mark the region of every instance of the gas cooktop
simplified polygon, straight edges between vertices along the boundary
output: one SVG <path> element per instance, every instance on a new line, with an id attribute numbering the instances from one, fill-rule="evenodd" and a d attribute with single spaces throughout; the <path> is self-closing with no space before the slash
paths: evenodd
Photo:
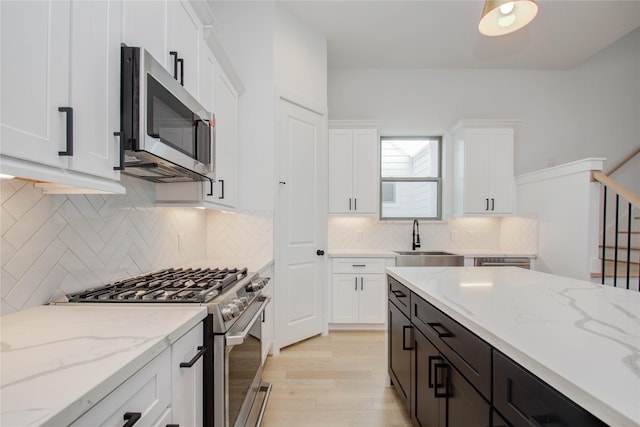
<path id="1" fill-rule="evenodd" d="M 170 268 L 130 278 L 95 288 L 67 295 L 69 302 L 114 302 L 151 303 L 155 302 L 170 303 L 206 303 L 212 300 L 239 281 L 247 277 L 247 268 L 237 269 L 200 268 L 194 269 L 176 269 Z"/>

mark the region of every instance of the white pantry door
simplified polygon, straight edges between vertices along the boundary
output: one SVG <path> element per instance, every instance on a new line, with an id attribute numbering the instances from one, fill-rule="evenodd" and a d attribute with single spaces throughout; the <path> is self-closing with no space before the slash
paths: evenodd
<path id="1" fill-rule="evenodd" d="M 280 98 L 279 105 L 278 162 L 278 194 L 276 218 L 277 266 L 278 266 L 276 299 L 277 325 L 276 336 L 277 346 L 281 348 L 323 332 L 324 320 L 323 312 L 325 291 L 324 281 L 325 255 L 317 251 L 326 251 L 327 203 L 327 148 L 325 119 L 322 115 Z"/>

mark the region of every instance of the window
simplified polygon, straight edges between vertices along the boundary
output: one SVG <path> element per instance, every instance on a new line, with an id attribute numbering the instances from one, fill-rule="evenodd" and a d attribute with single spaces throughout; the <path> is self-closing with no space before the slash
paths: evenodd
<path id="1" fill-rule="evenodd" d="M 442 194 L 441 163 L 441 137 L 381 137 L 381 156 L 380 219 L 441 219 L 441 200 Z"/>

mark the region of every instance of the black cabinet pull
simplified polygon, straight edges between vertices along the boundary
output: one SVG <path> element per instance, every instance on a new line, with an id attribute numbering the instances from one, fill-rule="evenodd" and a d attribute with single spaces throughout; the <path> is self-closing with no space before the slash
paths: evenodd
<path id="1" fill-rule="evenodd" d="M 489 199 L 487 198 L 484 200 L 486 201 L 486 205 L 485 210 L 489 210 Z"/>
<path id="2" fill-rule="evenodd" d="M 363 288 L 363 283 L 364 279 L 363 277 L 359 278 L 361 279 L 361 284 L 360 289 L 362 292 Z"/>
<path id="3" fill-rule="evenodd" d="M 217 198 L 220 199 L 224 199 L 224 180 L 222 179 L 217 180 L 220 182 L 221 186 L 221 195 Z"/>
<path id="4" fill-rule="evenodd" d="M 177 80 L 178 59 L 177 52 L 178 51 L 169 51 L 170 55 L 174 57 L 174 69 L 173 78 Z"/>
<path id="5" fill-rule="evenodd" d="M 428 388 L 433 388 L 434 384 L 432 372 L 433 361 L 443 361 L 443 358 L 440 356 L 429 356 L 428 359 Z"/>
<path id="6" fill-rule="evenodd" d="M 209 179 L 210 187 L 210 191 L 205 195 L 209 196 L 213 196 L 213 185 L 214 181 L 213 179 Z"/>
<path id="7" fill-rule="evenodd" d="M 449 397 L 449 370 L 450 368 L 448 364 L 444 363 L 436 363 L 434 366 L 434 398 L 445 398 Z M 439 368 L 445 370 L 444 380 L 444 384 L 439 383 L 438 378 L 438 372 Z M 444 386 L 444 393 L 438 391 Z"/>
<path id="8" fill-rule="evenodd" d="M 427 325 L 431 327 L 438 335 L 439 338 L 453 337 L 454 335 L 445 328 L 444 327 L 441 323 L 433 322 L 431 323 L 427 323 Z M 442 329 L 441 330 L 440 332 L 437 328 L 438 328 Z"/>
<path id="9" fill-rule="evenodd" d="M 398 298 L 405 298 L 406 296 L 406 294 L 401 291 L 397 290 L 391 290 L 391 293 L 395 295 Z"/>
<path id="10" fill-rule="evenodd" d="M 125 421 L 128 421 L 122 426 L 125 427 L 131 427 L 137 423 L 140 419 L 142 414 L 139 412 L 126 412 L 123 417 Z"/>
<path id="11" fill-rule="evenodd" d="M 493 197 L 491 200 L 491 211 L 494 211 L 495 209 L 495 200 Z"/>
<path id="12" fill-rule="evenodd" d="M 113 135 L 119 138 L 119 165 L 112 168 L 115 170 L 124 170 L 124 161 L 125 157 L 124 153 L 125 149 L 124 145 L 124 132 L 119 131 L 121 132 L 114 132 Z"/>
<path id="13" fill-rule="evenodd" d="M 357 211 L 357 198 L 354 198 L 354 211 Z"/>
<path id="14" fill-rule="evenodd" d="M 403 340 L 402 344 L 403 346 L 403 350 L 413 350 L 413 345 L 409 346 L 406 345 L 406 331 L 408 330 L 412 331 L 413 330 L 413 326 L 409 325 L 404 325 L 402 326 L 403 330 Z"/>
<path id="15" fill-rule="evenodd" d="M 167 424 L 166 427 L 180 427 L 179 424 Z"/>
<path id="16" fill-rule="evenodd" d="M 184 86 L 184 62 L 183 58 L 178 58 L 177 61 L 180 65 L 180 82 L 181 86 Z"/>
<path id="17" fill-rule="evenodd" d="M 353 210 L 352 209 L 352 200 L 353 199 L 349 198 L 349 211 Z"/>
<path id="18" fill-rule="evenodd" d="M 366 264 L 352 264 L 352 267 L 366 267 Z"/>
<path id="19" fill-rule="evenodd" d="M 355 288 L 354 288 L 356 292 L 358 290 L 357 281 L 358 281 L 357 277 L 353 278 L 355 279 Z"/>
<path id="20" fill-rule="evenodd" d="M 206 352 L 207 348 L 199 345 L 198 350 L 199 350 L 190 361 L 180 363 L 180 368 L 191 368 L 198 360 Z"/>
<path id="21" fill-rule="evenodd" d="M 59 151 L 59 156 L 73 156 L 73 108 L 69 107 L 58 107 L 58 111 L 61 112 L 66 113 L 66 151 Z"/>

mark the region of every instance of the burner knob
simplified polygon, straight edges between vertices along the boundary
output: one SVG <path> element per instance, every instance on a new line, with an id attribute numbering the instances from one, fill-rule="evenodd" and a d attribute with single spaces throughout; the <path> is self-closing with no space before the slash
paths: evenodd
<path id="1" fill-rule="evenodd" d="M 244 310 L 248 305 L 249 301 L 247 297 L 241 297 L 239 298 L 234 300 L 233 302 L 242 310 Z"/>
<path id="2" fill-rule="evenodd" d="M 236 317 L 240 314 L 240 309 L 236 303 L 229 303 L 222 308 L 221 311 L 223 318 L 226 321 L 230 320 Z"/>

